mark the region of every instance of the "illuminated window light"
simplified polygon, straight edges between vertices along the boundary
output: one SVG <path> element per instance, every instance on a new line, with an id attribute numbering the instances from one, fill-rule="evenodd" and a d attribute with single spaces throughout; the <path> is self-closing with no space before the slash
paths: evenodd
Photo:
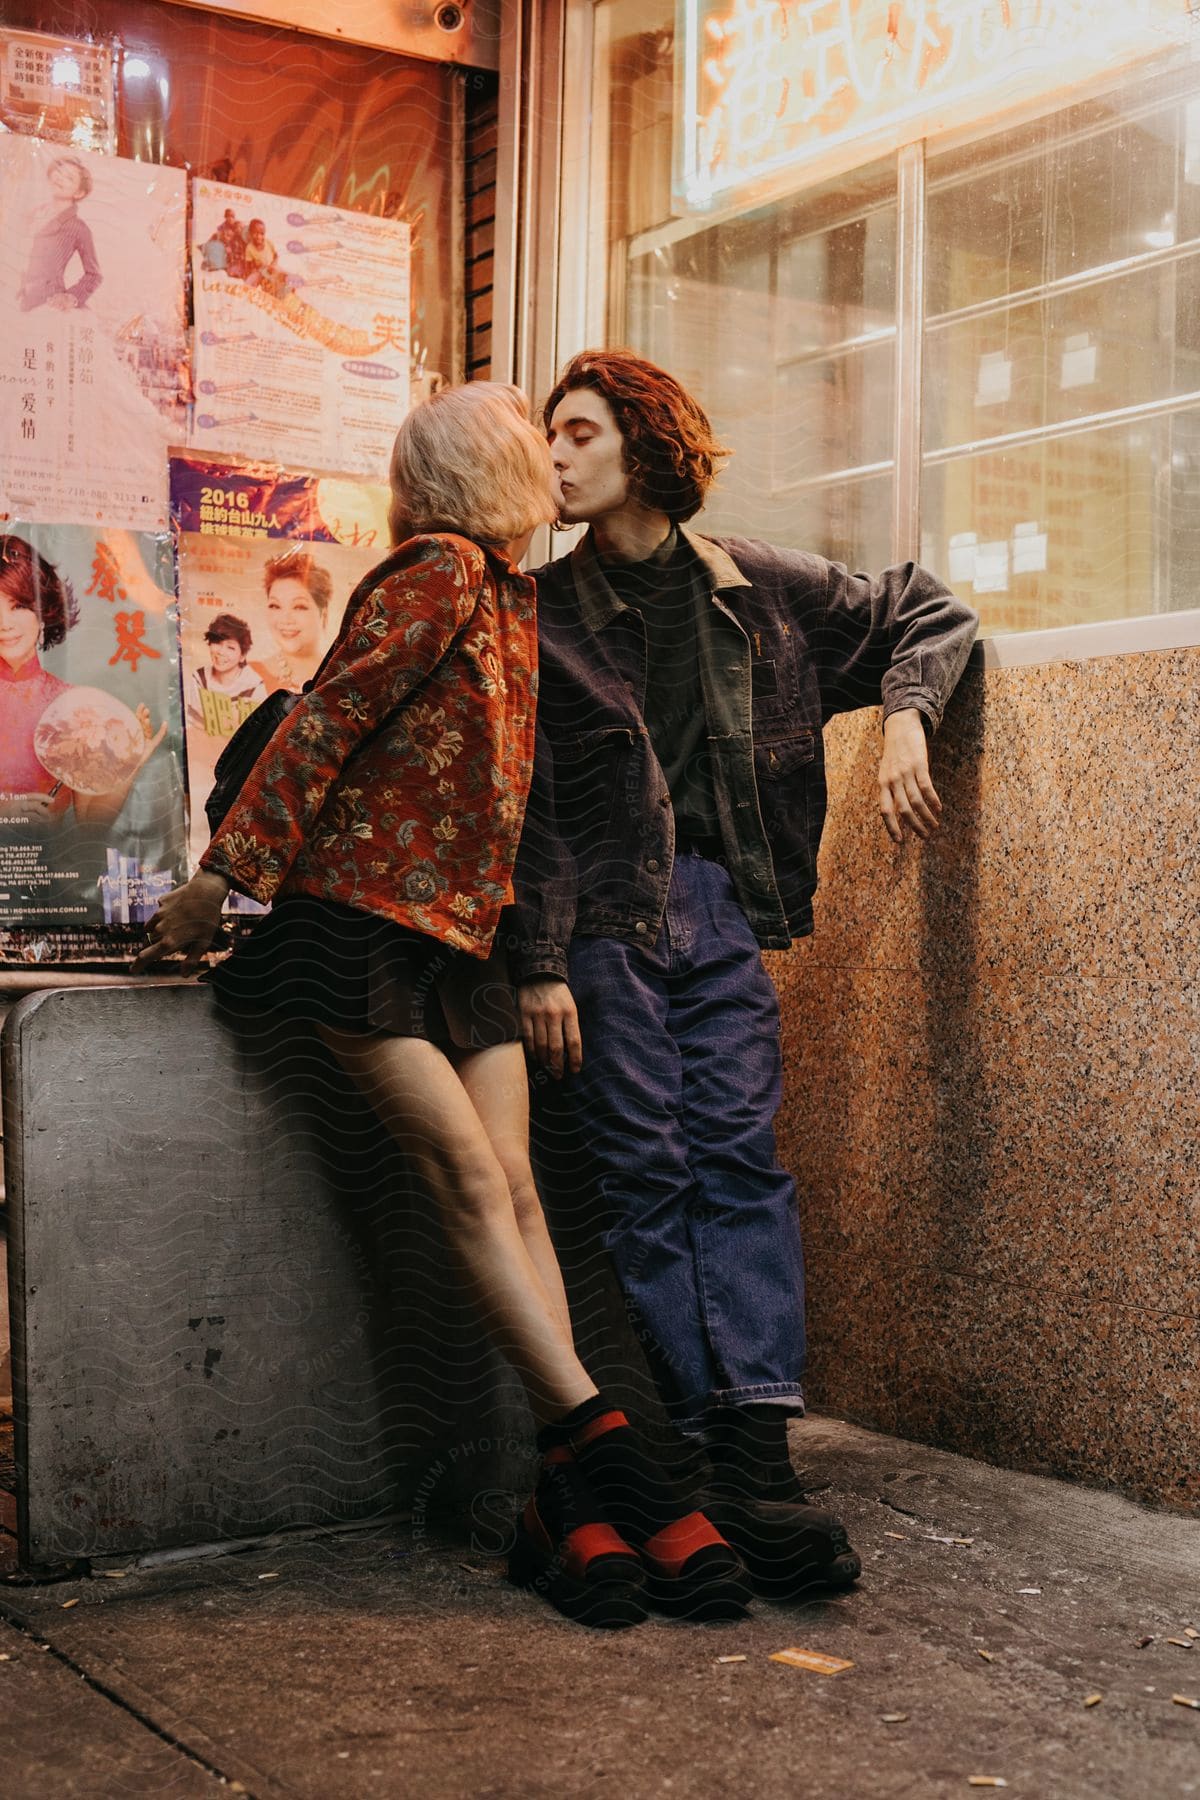
<path id="1" fill-rule="evenodd" d="M 150 65 L 144 58 L 138 57 L 126 58 L 123 67 L 123 72 L 126 77 L 132 79 L 143 79 L 149 77 L 151 73 Z"/>
<path id="2" fill-rule="evenodd" d="M 72 56 L 64 54 L 54 57 L 51 67 L 51 81 L 53 86 L 67 88 L 78 88 L 81 83 L 81 72 L 78 60 Z"/>

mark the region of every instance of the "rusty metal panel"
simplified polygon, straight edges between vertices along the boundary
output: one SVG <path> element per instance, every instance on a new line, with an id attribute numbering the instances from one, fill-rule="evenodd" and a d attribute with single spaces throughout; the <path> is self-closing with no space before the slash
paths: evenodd
<path id="1" fill-rule="evenodd" d="M 7 1019 L 3 1040 L 14 1381 L 22 1556 L 28 1566 L 184 1545 L 288 1526 L 347 1521 L 410 1506 L 422 1511 L 486 1487 L 521 1486 L 529 1474 L 529 1420 L 516 1380 L 488 1348 L 449 1279 L 443 1242 L 399 1155 L 321 1047 L 276 1025 L 243 1040 L 219 1017 L 207 991 L 185 984 L 54 990 L 24 998 Z"/>

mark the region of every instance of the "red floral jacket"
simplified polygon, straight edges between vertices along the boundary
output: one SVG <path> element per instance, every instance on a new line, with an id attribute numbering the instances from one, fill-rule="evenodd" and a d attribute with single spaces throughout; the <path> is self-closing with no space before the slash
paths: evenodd
<path id="1" fill-rule="evenodd" d="M 488 954 L 502 907 L 511 896 L 511 875 L 531 778 L 537 672 L 535 585 L 499 556 L 458 535 L 438 534 L 410 538 L 364 578 L 349 601 L 337 641 L 314 686 L 278 728 L 200 862 L 261 903 L 296 894 L 317 896 L 376 913 L 481 957 Z"/>

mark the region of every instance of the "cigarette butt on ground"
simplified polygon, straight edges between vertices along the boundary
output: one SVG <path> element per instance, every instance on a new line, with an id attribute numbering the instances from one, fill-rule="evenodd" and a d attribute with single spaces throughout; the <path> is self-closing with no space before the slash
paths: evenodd
<path id="1" fill-rule="evenodd" d="M 127 1570 L 104 1570 L 99 1572 L 104 1578 L 113 1579 L 125 1579 Z"/>
<path id="2" fill-rule="evenodd" d="M 1184 1628 L 1184 1635 L 1191 1640 L 1195 1640 L 1200 1638 L 1200 1632 L 1191 1626 Z"/>
<path id="3" fill-rule="evenodd" d="M 889 1713 L 881 1715 L 881 1722 L 888 1723 L 897 1723 L 906 1722 L 910 1716 L 906 1713 L 898 1712 L 896 1713 Z"/>
<path id="4" fill-rule="evenodd" d="M 1083 1704 L 1085 1708 L 1091 1708 L 1101 1703 L 1103 1698 L 1102 1694 L 1098 1692 L 1094 1692 L 1084 1697 Z"/>
<path id="5" fill-rule="evenodd" d="M 718 1656 L 715 1661 L 720 1664 L 731 1664 L 742 1663 L 748 1660 L 746 1654 L 730 1654 Z"/>
<path id="6" fill-rule="evenodd" d="M 1008 1785 L 1006 1779 L 1001 1777 L 988 1775 L 972 1775 L 967 1778 L 969 1786 L 980 1788 L 1004 1788 Z"/>
<path id="7" fill-rule="evenodd" d="M 887 1538 L 899 1541 L 908 1541 L 907 1535 L 901 1533 L 890 1531 L 885 1531 L 883 1535 Z"/>
<path id="8" fill-rule="evenodd" d="M 789 1648 L 770 1654 L 770 1660 L 821 1674 L 833 1674 L 852 1668 L 854 1662 L 799 1648 Z"/>
<path id="9" fill-rule="evenodd" d="M 259 1574 L 257 1578 L 260 1581 L 267 1581 L 279 1578 L 280 1572 L 276 1571 Z"/>
<path id="10" fill-rule="evenodd" d="M 1173 1694 L 1171 1697 L 1173 1703 L 1195 1710 L 1200 1711 L 1200 1699 L 1179 1694 Z"/>
<path id="11" fill-rule="evenodd" d="M 1185 1637 L 1169 1637 L 1165 1641 L 1178 1647 L 1192 1649 L 1192 1644 L 1191 1640 Z"/>
<path id="12" fill-rule="evenodd" d="M 976 1650 L 978 1655 L 984 1660 L 990 1662 L 994 1660 L 993 1655 L 990 1651 L 981 1648 Z"/>
<path id="13" fill-rule="evenodd" d="M 66 1600 L 62 1604 L 62 1609 L 66 1610 L 79 1604 L 78 1597 Z"/>

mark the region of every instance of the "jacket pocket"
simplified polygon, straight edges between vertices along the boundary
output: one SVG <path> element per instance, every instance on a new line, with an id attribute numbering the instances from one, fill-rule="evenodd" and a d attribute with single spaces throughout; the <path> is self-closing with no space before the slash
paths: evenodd
<path id="1" fill-rule="evenodd" d="M 558 829 L 582 863 L 627 846 L 633 835 L 631 824 L 638 811 L 636 747 L 640 741 L 638 731 L 624 727 L 612 727 L 558 740 L 554 743 L 554 785 Z"/>
<path id="2" fill-rule="evenodd" d="M 770 780 L 782 778 L 815 761 L 817 756 L 818 735 L 814 730 L 789 731 L 782 736 L 765 735 L 755 743 L 755 763 L 760 776 Z"/>

